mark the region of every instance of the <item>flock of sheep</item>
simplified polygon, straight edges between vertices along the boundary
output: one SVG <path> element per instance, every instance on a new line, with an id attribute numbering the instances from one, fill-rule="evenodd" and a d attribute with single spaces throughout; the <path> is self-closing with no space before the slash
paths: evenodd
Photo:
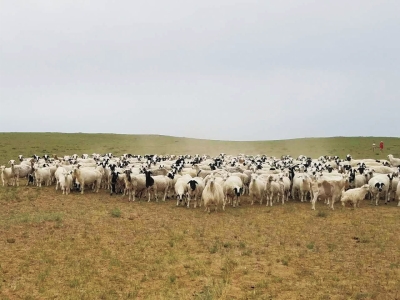
<path id="1" fill-rule="evenodd" d="M 19 186 L 19 178 L 27 178 L 27 183 L 41 187 L 42 183 L 48 186 L 54 184 L 56 190 L 61 189 L 63 194 L 68 194 L 75 189 L 83 194 L 86 187 L 98 193 L 101 188 L 109 190 L 110 194 L 119 193 L 128 197 L 128 201 L 147 197 L 149 202 L 153 198 L 157 201 L 160 193 L 164 202 L 168 197 L 177 199 L 176 205 L 185 205 L 189 208 L 192 201 L 194 207 L 204 205 L 206 211 L 210 212 L 211 207 L 221 207 L 224 211 L 226 205 L 239 206 L 242 196 L 249 196 L 252 206 L 255 201 L 271 206 L 275 203 L 283 203 L 290 200 L 310 201 L 313 210 L 318 199 L 325 202 L 333 210 L 334 203 L 340 201 L 344 207 L 346 202 L 353 204 L 354 208 L 359 207 L 361 201 L 368 198 L 377 205 L 382 198 L 387 203 L 393 200 L 399 200 L 400 207 L 400 188 L 399 181 L 400 159 L 388 154 L 388 160 L 363 159 L 355 160 L 348 154 L 344 160 L 334 156 L 322 156 L 317 159 L 312 159 L 303 155 L 296 158 L 287 155 L 279 158 L 262 155 L 251 156 L 242 154 L 235 156 L 222 153 L 216 157 L 183 155 L 137 155 L 125 154 L 116 158 L 111 152 L 103 155 L 93 153 L 90 158 L 88 154 L 65 156 L 61 158 L 45 155 L 41 157 L 34 155 L 26 159 L 20 154 L 18 164 L 13 160 L 8 161 L 9 167 L 0 166 L 2 185 Z"/>

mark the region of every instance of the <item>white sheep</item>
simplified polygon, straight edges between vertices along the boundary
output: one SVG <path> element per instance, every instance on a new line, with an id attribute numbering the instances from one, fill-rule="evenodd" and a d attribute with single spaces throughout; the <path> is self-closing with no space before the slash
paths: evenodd
<path id="1" fill-rule="evenodd" d="M 84 192 L 84 186 L 87 185 L 91 186 L 92 185 L 95 192 L 98 193 L 100 186 L 102 177 L 102 173 L 99 171 L 94 169 L 84 168 L 81 169 L 79 165 L 74 169 L 73 173 L 76 179 L 76 182 L 79 183 L 81 190 L 81 194 L 85 193 Z"/>
<path id="2" fill-rule="evenodd" d="M 371 195 L 372 195 L 371 200 L 372 204 L 374 199 L 375 201 L 375 205 L 377 206 L 379 202 L 381 195 L 383 195 L 385 200 L 386 204 L 388 200 L 388 193 L 390 186 L 391 183 L 389 178 L 387 175 L 381 174 L 370 179 L 368 183 Z"/>
<path id="3" fill-rule="evenodd" d="M 268 206 L 268 202 L 272 207 L 273 200 L 278 200 L 280 196 L 282 203 L 283 205 L 284 203 L 284 186 L 283 182 L 279 181 L 279 182 L 274 181 L 274 176 L 270 175 L 268 178 L 266 185 L 265 191 L 266 197 L 266 206 Z"/>
<path id="4" fill-rule="evenodd" d="M 62 166 L 58 166 L 55 173 L 54 174 L 55 179 L 56 181 L 56 185 L 55 190 L 58 190 L 58 188 L 60 185 L 60 177 L 61 177 L 64 175 L 62 174 L 68 171 L 63 167 Z"/>
<path id="5" fill-rule="evenodd" d="M 177 201 L 176 205 L 179 206 L 180 202 L 182 202 L 186 196 L 188 191 L 188 187 L 187 185 L 190 180 L 192 180 L 192 177 L 188 174 L 187 174 L 183 176 L 179 178 L 178 178 L 174 186 L 175 192 L 176 198 L 177 196 Z"/>
<path id="6" fill-rule="evenodd" d="M 51 173 L 49 168 L 47 167 L 40 167 L 36 165 L 35 167 L 34 165 L 34 173 L 36 181 L 36 185 L 41 188 L 43 181 L 47 187 L 48 186 L 51 184 Z"/>
<path id="7" fill-rule="evenodd" d="M 187 182 L 187 201 L 188 201 L 187 205 L 188 209 L 190 206 L 190 202 L 193 198 L 194 202 L 194 207 L 195 209 L 198 203 L 200 208 L 201 207 L 201 203 L 199 203 L 201 199 L 201 196 L 205 186 L 204 187 L 204 182 L 202 177 L 195 177 Z"/>
<path id="8" fill-rule="evenodd" d="M 59 182 L 60 188 L 62 191 L 62 193 L 67 195 L 69 194 L 72 187 L 72 171 L 64 171 L 59 177 Z"/>
<path id="9" fill-rule="evenodd" d="M 230 175 L 232 176 L 237 176 L 242 180 L 243 186 L 243 195 L 248 195 L 249 193 L 249 183 L 250 185 L 251 173 L 250 176 L 246 173 L 235 172 Z"/>
<path id="10" fill-rule="evenodd" d="M 400 184 L 397 185 L 396 193 L 396 197 L 398 201 L 398 205 L 396 205 L 400 207 Z"/>
<path id="11" fill-rule="evenodd" d="M 260 179 L 259 179 L 257 174 L 252 174 L 251 177 L 251 179 L 249 187 L 249 195 L 251 199 L 251 205 L 253 205 L 255 200 L 259 200 L 261 206 L 262 203 L 265 191 L 265 182 Z"/>
<path id="12" fill-rule="evenodd" d="M 128 191 L 128 201 L 133 200 L 131 201 L 135 201 L 136 194 L 137 195 L 139 195 L 139 200 L 142 193 L 142 192 L 146 190 L 146 178 L 145 174 L 141 174 L 135 175 L 131 174 L 131 170 L 126 170 L 126 180 L 125 184 Z"/>
<path id="13" fill-rule="evenodd" d="M 341 201 L 344 207 L 346 202 L 350 202 L 352 203 L 354 208 L 359 207 L 360 203 L 364 199 L 366 195 L 369 191 L 369 186 L 368 184 L 364 184 L 363 186 L 358 188 L 352 189 L 346 191 L 342 190 Z"/>
<path id="14" fill-rule="evenodd" d="M 14 186 L 15 182 L 14 179 L 14 175 L 13 164 L 11 167 L 7 168 L 4 166 L 0 166 L 2 185 L 4 186 L 5 184 Z"/>
<path id="15" fill-rule="evenodd" d="M 365 173 L 361 174 L 351 174 L 349 178 L 349 187 L 352 188 L 359 188 L 368 183 L 369 178 L 369 174 L 368 173 Z"/>
<path id="16" fill-rule="evenodd" d="M 393 167 L 399 167 L 400 165 L 400 158 L 393 158 L 395 157 L 391 154 L 389 154 L 388 157 L 389 161 Z"/>
<path id="17" fill-rule="evenodd" d="M 224 181 L 223 186 L 224 198 L 225 204 L 229 203 L 234 207 L 238 206 L 240 204 L 240 200 L 239 198 L 243 193 L 243 183 L 241 178 L 237 176 L 230 176 Z"/>
<path id="18" fill-rule="evenodd" d="M 14 179 L 13 182 L 17 185 L 15 186 L 19 186 L 19 179 L 27 177 L 32 171 L 32 168 L 33 162 L 28 162 L 22 163 L 18 165 L 15 165 L 15 160 L 10 160 L 9 163 L 11 166 L 11 171 Z"/>
<path id="19" fill-rule="evenodd" d="M 158 176 L 153 176 L 154 181 L 154 185 L 153 188 L 155 192 L 156 202 L 158 202 L 158 193 L 161 192 L 163 193 L 163 201 L 166 201 L 166 197 L 169 189 L 170 187 L 170 181 L 167 176 L 161 175 L 156 175 Z"/>
<path id="20" fill-rule="evenodd" d="M 206 210 L 209 214 L 211 205 L 215 205 L 215 211 L 217 211 L 218 204 L 219 205 L 221 205 L 223 210 L 225 210 L 225 205 L 224 198 L 223 189 L 221 185 L 215 182 L 215 178 L 214 175 L 210 175 L 210 177 L 203 191 L 202 195 L 202 199 L 205 207 L 205 212 Z"/>
<path id="21" fill-rule="evenodd" d="M 313 194 L 311 184 L 311 178 L 308 174 L 304 173 L 297 173 L 294 178 L 293 180 L 292 193 L 291 191 L 292 197 L 294 200 L 297 192 L 299 193 L 299 197 L 301 201 L 301 202 L 306 201 L 308 193 L 310 193 L 311 199 L 313 199 Z"/>
<path id="22" fill-rule="evenodd" d="M 284 186 L 284 201 L 287 202 L 289 198 L 291 183 L 290 179 L 282 173 L 280 173 L 278 177 L 278 181 L 282 182 Z"/>
<path id="23" fill-rule="evenodd" d="M 383 166 L 375 166 L 371 168 L 374 173 L 381 174 L 388 174 L 393 173 L 393 169 L 391 167 Z M 375 176 L 375 175 L 376 174 L 372 175 Z"/>

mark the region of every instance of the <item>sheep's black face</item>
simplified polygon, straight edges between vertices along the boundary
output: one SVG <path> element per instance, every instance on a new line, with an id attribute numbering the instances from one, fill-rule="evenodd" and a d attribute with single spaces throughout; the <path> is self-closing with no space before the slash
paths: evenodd
<path id="1" fill-rule="evenodd" d="M 375 184 L 375 186 L 378 190 L 380 193 L 383 189 L 384 183 L 379 182 Z"/>
<path id="2" fill-rule="evenodd" d="M 196 184 L 198 183 L 194 180 L 192 180 L 188 182 L 190 184 L 190 188 L 194 191 L 196 188 Z"/>
<path id="3" fill-rule="evenodd" d="M 112 183 L 116 183 L 116 182 L 118 178 L 118 174 L 120 173 L 116 172 L 114 172 L 110 175 L 112 175 L 111 181 Z"/>

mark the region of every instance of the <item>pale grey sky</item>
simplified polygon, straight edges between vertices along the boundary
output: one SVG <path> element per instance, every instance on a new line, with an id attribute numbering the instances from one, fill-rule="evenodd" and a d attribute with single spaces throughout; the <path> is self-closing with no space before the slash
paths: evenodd
<path id="1" fill-rule="evenodd" d="M 400 1 L 369 0 L 283 1 L 226 0 L 220 1 L 185 1 L 181 0 L 159 1 L 28 1 L 0 0 L 0 131 L 89 132 L 140 134 L 155 134 L 229 140 L 260 140 L 323 136 L 398 136 L 400 128 L 398 115 L 400 108 Z"/>

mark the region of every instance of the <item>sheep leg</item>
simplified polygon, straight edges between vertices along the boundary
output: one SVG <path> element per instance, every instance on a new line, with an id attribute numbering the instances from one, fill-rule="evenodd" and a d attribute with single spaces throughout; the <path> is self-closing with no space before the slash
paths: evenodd
<path id="1" fill-rule="evenodd" d="M 375 196 L 375 204 L 377 207 L 380 199 L 380 193 L 377 193 Z"/>
<path id="2" fill-rule="evenodd" d="M 131 195 L 133 203 L 136 199 L 136 189 L 132 189 L 131 193 L 133 193 Z"/>
<path id="3" fill-rule="evenodd" d="M 316 193 L 315 193 L 313 198 L 311 202 L 312 206 L 312 210 L 315 210 L 315 204 L 317 200 L 318 196 L 318 192 Z"/>

